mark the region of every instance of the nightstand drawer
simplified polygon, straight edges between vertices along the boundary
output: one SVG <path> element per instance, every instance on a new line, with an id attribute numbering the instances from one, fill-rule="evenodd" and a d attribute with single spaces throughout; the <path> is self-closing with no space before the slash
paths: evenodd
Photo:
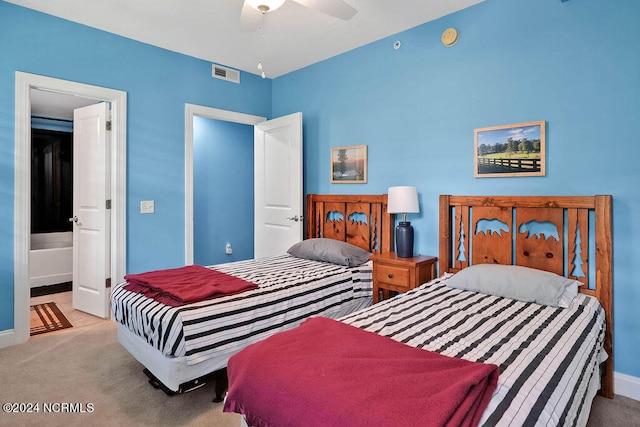
<path id="1" fill-rule="evenodd" d="M 373 262 L 373 302 L 376 303 L 382 300 L 387 299 L 399 292 L 406 292 L 434 278 L 436 273 L 435 268 L 436 257 L 418 255 L 408 258 L 398 258 L 394 252 L 374 255 L 370 258 Z"/>
<path id="2" fill-rule="evenodd" d="M 376 270 L 375 280 L 384 283 L 386 283 L 401 287 L 408 287 L 410 282 L 410 272 L 408 268 L 404 268 L 380 264 L 378 264 Z"/>

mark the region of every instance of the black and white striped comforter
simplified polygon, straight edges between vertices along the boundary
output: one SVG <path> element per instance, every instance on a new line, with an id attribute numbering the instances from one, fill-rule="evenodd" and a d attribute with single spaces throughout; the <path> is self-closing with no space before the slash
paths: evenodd
<path id="1" fill-rule="evenodd" d="M 218 351 L 237 351 L 272 334 L 296 326 L 304 319 L 314 315 L 322 315 L 333 312 L 359 298 L 370 298 L 372 294 L 372 270 L 369 264 L 353 268 L 281 255 L 273 257 L 217 265 L 210 267 L 259 285 L 258 289 L 235 295 L 178 307 L 170 307 L 138 294 L 123 289 L 127 282 L 116 285 L 112 291 L 111 298 L 112 312 L 116 320 L 168 357 L 185 356 L 189 366 L 215 356 Z"/>
<path id="2" fill-rule="evenodd" d="M 575 426 L 580 415 L 592 402 L 585 400 L 585 392 L 593 375 L 599 375 L 598 364 L 603 361 L 604 311 L 595 298 L 580 294 L 568 309 L 550 307 L 450 288 L 444 285 L 450 275 L 446 275 L 403 295 L 341 318 L 345 322 L 413 346 L 472 361 L 491 363 L 499 365 L 500 373 L 498 386 L 480 424 L 484 426 Z"/>

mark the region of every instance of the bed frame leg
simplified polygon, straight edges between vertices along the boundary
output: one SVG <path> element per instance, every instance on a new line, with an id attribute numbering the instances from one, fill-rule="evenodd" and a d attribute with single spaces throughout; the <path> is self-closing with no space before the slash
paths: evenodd
<path id="1" fill-rule="evenodd" d="M 227 369 L 224 368 L 214 372 L 213 374 L 215 381 L 215 396 L 213 400 L 214 403 L 218 403 L 224 401 L 224 395 L 228 387 Z"/>
<path id="2" fill-rule="evenodd" d="M 207 381 L 206 378 L 213 378 L 215 382 L 215 395 L 213 401 L 215 403 L 219 403 L 223 401 L 228 387 L 227 369 L 226 367 L 200 378 L 181 385 L 178 391 L 172 391 L 160 381 L 146 368 L 142 371 L 149 377 L 149 382 L 154 388 L 163 390 L 167 395 L 171 396 L 191 391 L 204 386 Z"/>
<path id="3" fill-rule="evenodd" d="M 178 394 L 168 388 L 153 375 L 149 370 L 145 368 L 143 371 L 145 375 L 149 378 L 149 384 L 152 385 L 155 389 L 159 389 L 169 396 L 172 396 Z"/>

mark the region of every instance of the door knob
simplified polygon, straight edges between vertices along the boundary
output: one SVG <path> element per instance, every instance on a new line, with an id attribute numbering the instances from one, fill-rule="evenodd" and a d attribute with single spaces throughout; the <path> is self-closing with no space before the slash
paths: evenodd
<path id="1" fill-rule="evenodd" d="M 296 215 L 292 217 L 287 217 L 286 219 L 295 221 L 296 222 L 300 221 L 304 218 L 301 216 Z"/>
<path id="2" fill-rule="evenodd" d="M 68 222 L 73 222 L 77 224 L 78 222 L 79 221 L 77 216 L 75 216 L 72 218 L 67 219 L 70 221 Z"/>

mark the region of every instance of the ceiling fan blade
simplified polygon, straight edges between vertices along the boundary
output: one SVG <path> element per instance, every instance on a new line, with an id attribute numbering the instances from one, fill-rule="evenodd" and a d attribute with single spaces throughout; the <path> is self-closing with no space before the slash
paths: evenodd
<path id="1" fill-rule="evenodd" d="M 355 16 L 358 12 L 357 10 L 348 4 L 341 0 L 293 0 L 311 9 L 345 20 L 349 20 Z"/>
<path id="2" fill-rule="evenodd" d="M 243 4 L 240 17 L 240 32 L 252 32 L 258 29 L 260 25 L 262 18 L 261 13 L 256 10 L 245 1 Z"/>

